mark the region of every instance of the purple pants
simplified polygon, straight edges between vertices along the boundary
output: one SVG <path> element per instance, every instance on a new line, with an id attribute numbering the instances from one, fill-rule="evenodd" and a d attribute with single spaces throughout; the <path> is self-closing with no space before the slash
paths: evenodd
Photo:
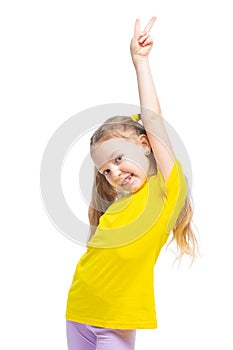
<path id="1" fill-rule="evenodd" d="M 67 340 L 68 350 L 134 350 L 136 335 L 136 330 L 103 328 L 66 320 L 66 324 Z"/>

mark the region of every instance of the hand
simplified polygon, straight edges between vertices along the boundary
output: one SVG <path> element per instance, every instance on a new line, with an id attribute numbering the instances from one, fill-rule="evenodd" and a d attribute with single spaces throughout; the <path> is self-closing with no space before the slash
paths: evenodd
<path id="1" fill-rule="evenodd" d="M 137 60 L 141 60 L 147 57 L 153 45 L 153 41 L 149 33 L 150 30 L 154 23 L 157 17 L 153 16 L 146 26 L 143 32 L 140 28 L 140 19 L 136 19 L 135 23 L 134 32 L 134 36 L 131 41 L 130 46 L 130 50 L 133 62 L 136 63 Z"/>

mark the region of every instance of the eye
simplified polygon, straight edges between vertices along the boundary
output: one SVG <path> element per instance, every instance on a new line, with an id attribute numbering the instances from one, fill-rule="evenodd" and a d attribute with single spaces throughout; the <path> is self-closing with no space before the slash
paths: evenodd
<path id="1" fill-rule="evenodd" d="M 107 176 L 110 170 L 108 169 L 105 170 L 101 173 L 106 176 L 106 174 Z"/>
<path id="2" fill-rule="evenodd" d="M 116 163 L 118 163 L 123 157 L 123 155 L 121 155 L 116 158 L 115 159 Z"/>

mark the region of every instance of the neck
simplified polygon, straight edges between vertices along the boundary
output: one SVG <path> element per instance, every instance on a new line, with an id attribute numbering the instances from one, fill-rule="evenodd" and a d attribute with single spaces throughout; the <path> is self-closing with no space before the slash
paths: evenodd
<path id="1" fill-rule="evenodd" d="M 157 174 L 156 162 L 154 156 L 151 156 L 150 159 L 150 164 L 148 174 L 148 179 L 152 176 Z"/>

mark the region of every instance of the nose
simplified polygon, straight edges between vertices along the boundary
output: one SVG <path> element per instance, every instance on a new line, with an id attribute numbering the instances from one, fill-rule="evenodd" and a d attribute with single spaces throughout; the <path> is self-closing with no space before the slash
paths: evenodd
<path id="1" fill-rule="evenodd" d="M 111 169 L 110 168 L 112 176 L 112 177 L 114 180 L 118 180 L 121 174 L 121 171 L 119 167 L 114 165 L 113 165 Z"/>

